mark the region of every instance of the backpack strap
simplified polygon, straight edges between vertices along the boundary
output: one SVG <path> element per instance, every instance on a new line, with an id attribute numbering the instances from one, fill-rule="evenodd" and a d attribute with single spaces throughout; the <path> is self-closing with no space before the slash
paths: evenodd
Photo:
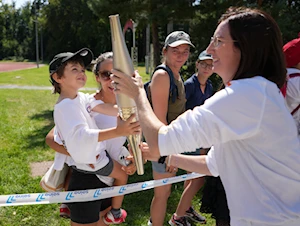
<path id="1" fill-rule="evenodd" d="M 173 104 L 176 100 L 178 96 L 178 88 L 175 83 L 174 78 L 173 72 L 172 71 L 167 65 L 163 64 L 159 65 L 155 68 L 155 69 L 152 75 L 158 70 L 161 69 L 165 70 L 168 74 L 170 79 L 170 83 L 169 98 L 170 96 Z"/>

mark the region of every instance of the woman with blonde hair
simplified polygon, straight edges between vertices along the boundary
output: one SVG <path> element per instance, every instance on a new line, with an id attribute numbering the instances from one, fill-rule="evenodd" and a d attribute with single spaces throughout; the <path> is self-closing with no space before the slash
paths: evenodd
<path id="1" fill-rule="evenodd" d="M 188 34 L 182 31 L 174 31 L 167 36 L 165 40 L 165 44 L 162 51 L 163 58 L 161 68 L 154 71 L 149 88 L 149 97 L 155 115 L 164 125 L 168 125 L 181 114 L 185 111 L 185 95 L 184 84 L 179 72 L 182 67 L 188 59 L 190 51 L 190 46 L 194 47 L 190 40 L 190 38 Z M 154 188 L 154 197 L 153 197 L 150 209 L 151 217 L 148 222 L 148 225 L 159 226 L 163 225 L 165 217 L 168 199 L 171 193 L 171 184 Z M 172 166 L 168 166 L 160 161 L 152 161 L 153 178 L 156 180 L 176 176 L 177 168 Z M 175 92 L 170 91 L 174 88 Z"/>

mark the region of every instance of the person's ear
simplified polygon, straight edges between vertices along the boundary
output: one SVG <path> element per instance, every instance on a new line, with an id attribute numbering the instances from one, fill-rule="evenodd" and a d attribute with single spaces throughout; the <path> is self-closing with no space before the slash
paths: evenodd
<path id="1" fill-rule="evenodd" d="M 101 76 L 95 76 L 96 82 L 100 84 L 101 84 L 100 77 Z"/>
<path id="2" fill-rule="evenodd" d="M 60 83 L 61 79 L 56 72 L 52 74 L 52 77 L 55 82 Z"/>

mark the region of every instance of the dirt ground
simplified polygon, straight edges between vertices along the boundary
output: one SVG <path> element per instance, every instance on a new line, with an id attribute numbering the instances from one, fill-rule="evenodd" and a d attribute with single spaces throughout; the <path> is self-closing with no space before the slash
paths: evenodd
<path id="1" fill-rule="evenodd" d="M 41 162 L 34 162 L 30 163 L 31 173 L 31 175 L 32 177 L 43 176 L 51 166 L 53 162 L 54 161 L 45 161 Z"/>
<path id="2" fill-rule="evenodd" d="M 33 68 L 37 67 L 36 63 L 26 62 L 0 62 L 0 72 L 5 72 L 9 71 L 20 70 L 24 69 Z"/>

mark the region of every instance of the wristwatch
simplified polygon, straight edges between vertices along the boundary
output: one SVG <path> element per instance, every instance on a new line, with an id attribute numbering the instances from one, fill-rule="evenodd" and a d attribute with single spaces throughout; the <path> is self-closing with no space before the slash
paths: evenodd
<path id="1" fill-rule="evenodd" d="M 158 163 L 163 164 L 165 163 L 165 160 L 167 156 L 161 156 L 158 161 Z"/>

